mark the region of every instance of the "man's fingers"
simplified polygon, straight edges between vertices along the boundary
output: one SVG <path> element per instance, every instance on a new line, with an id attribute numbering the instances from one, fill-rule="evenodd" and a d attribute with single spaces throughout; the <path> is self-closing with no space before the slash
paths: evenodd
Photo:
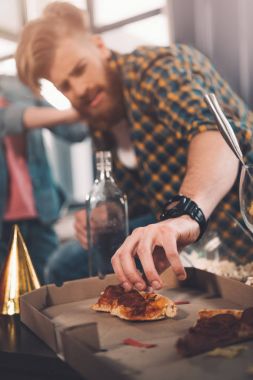
<path id="1" fill-rule="evenodd" d="M 130 284 L 139 290 L 143 290 L 146 288 L 146 284 L 137 268 L 136 267 L 135 261 L 132 255 L 128 255 L 123 255 L 121 259 L 121 263 L 123 272 Z"/>
<path id="2" fill-rule="evenodd" d="M 83 248 L 88 249 L 88 243 L 87 236 L 82 234 L 80 235 L 81 234 L 77 234 L 75 235 L 77 239 L 80 243 Z"/>
<path id="3" fill-rule="evenodd" d="M 164 249 L 166 256 L 168 259 L 172 268 L 179 280 L 183 280 L 187 278 L 186 273 L 180 259 L 177 246 L 177 242 L 174 236 L 168 236 L 167 234 L 163 234 L 162 239 L 162 246 Z"/>
<path id="4" fill-rule="evenodd" d="M 87 223 L 86 218 L 86 210 L 82 210 L 77 212 L 76 211 L 75 218 L 74 227 L 77 235 L 79 236 L 83 234 L 86 234 Z"/>
<path id="5" fill-rule="evenodd" d="M 154 263 L 153 255 L 152 254 L 154 249 L 156 232 L 151 229 L 149 230 L 145 230 L 147 231 L 143 236 L 141 240 L 138 245 L 137 252 L 137 254 L 141 262 L 145 275 L 146 278 L 148 282 L 152 287 L 152 288 L 157 290 L 161 288 L 162 286 L 162 282 L 160 278 Z"/>
<path id="6" fill-rule="evenodd" d="M 87 248 L 88 243 L 87 240 L 87 233 L 86 229 L 79 225 L 76 225 L 75 223 L 75 234 L 78 240 L 80 241 L 81 245 L 85 248 Z"/>
<path id="7" fill-rule="evenodd" d="M 114 271 L 118 278 L 121 284 L 124 288 L 126 291 L 130 291 L 132 288 L 132 284 L 130 283 L 125 275 L 123 270 L 119 259 L 117 256 L 118 255 L 114 255 L 111 260 L 111 261 Z"/>
<path id="8" fill-rule="evenodd" d="M 77 233 L 83 233 L 87 230 L 86 229 L 84 225 L 79 223 L 76 221 L 75 220 L 74 227 Z"/>
<path id="9" fill-rule="evenodd" d="M 86 225 L 86 211 L 87 210 L 83 209 L 81 210 L 80 210 L 75 213 L 75 217 L 76 221 L 81 223 L 83 224 L 85 223 Z"/>
<path id="10" fill-rule="evenodd" d="M 124 287 L 124 282 L 128 282 L 131 286 L 131 289 L 134 285 L 139 291 L 145 289 L 146 285 L 138 270 L 137 270 L 134 258 L 135 253 L 137 244 L 141 233 L 141 228 L 135 230 L 125 241 L 117 251 L 112 259 L 112 264 L 116 274 L 119 280 Z M 124 289 L 129 290 L 127 286 Z M 122 270 L 118 269 L 120 269 L 119 262 Z"/>

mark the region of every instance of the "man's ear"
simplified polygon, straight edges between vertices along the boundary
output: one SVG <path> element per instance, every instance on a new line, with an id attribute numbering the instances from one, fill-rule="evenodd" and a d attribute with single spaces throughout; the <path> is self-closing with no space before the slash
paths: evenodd
<path id="1" fill-rule="evenodd" d="M 110 50 L 106 47 L 104 42 L 101 36 L 99 35 L 93 34 L 95 35 L 91 35 L 91 41 L 99 50 L 102 57 L 102 58 L 106 59 L 110 58 L 111 54 Z"/>

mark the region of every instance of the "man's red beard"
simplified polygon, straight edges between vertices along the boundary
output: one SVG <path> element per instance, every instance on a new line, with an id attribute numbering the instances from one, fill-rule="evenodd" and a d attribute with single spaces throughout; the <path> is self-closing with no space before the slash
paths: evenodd
<path id="1" fill-rule="evenodd" d="M 99 85 L 87 91 L 87 93 L 79 100 L 78 104 L 73 104 L 73 105 L 89 124 L 95 129 L 109 129 L 120 121 L 125 115 L 124 102 L 122 91 L 122 87 L 120 79 L 117 72 L 115 72 L 107 65 L 105 66 L 106 74 L 106 85 Z M 99 105 L 93 108 L 91 105 L 92 101 L 100 92 L 104 97 Z"/>

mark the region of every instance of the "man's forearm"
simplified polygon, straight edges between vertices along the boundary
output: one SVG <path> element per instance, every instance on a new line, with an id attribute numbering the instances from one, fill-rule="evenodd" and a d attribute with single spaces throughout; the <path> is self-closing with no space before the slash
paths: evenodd
<path id="1" fill-rule="evenodd" d="M 197 135 L 191 142 L 188 155 L 187 172 L 181 187 L 180 189 L 180 193 L 189 197 L 199 205 L 207 218 L 211 215 L 212 212 L 219 202 L 226 194 L 230 189 L 234 183 L 238 172 L 238 161 L 218 131 L 209 131 Z"/>
<path id="2" fill-rule="evenodd" d="M 49 107 L 28 107 L 23 114 L 23 119 L 24 127 L 28 129 L 38 128 L 45 127 L 53 127 L 60 124 L 64 124 L 73 123 L 79 121 L 80 117 L 77 111 L 73 109 L 61 110 Z"/>

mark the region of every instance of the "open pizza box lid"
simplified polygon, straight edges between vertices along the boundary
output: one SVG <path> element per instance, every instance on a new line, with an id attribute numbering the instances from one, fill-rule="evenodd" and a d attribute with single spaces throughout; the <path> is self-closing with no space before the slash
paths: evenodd
<path id="1" fill-rule="evenodd" d="M 253 306 L 253 288 L 237 281 L 215 275 L 207 272 L 192 268 L 187 268 L 188 279 L 179 283 L 170 269 L 163 274 L 164 289 L 160 293 L 175 301 L 189 301 L 189 304 L 178 306 L 178 315 L 173 319 L 143 322 L 132 322 L 121 320 L 106 313 L 99 313 L 91 310 L 90 306 L 95 303 L 100 293 L 109 285 L 118 284 L 115 275 L 108 275 L 105 279 L 101 280 L 95 277 L 68 282 L 59 287 L 51 284 L 21 296 L 21 321 L 26 325 L 48 345 L 55 352 L 88 380 L 105 379 L 160 379 L 181 379 L 187 372 L 187 379 L 194 379 L 198 378 L 213 379 L 214 375 L 218 379 L 249 379 L 245 369 L 251 364 L 253 343 L 248 341 L 246 350 L 233 360 L 209 357 L 205 354 L 188 359 L 181 358 L 176 351 L 175 346 L 177 339 L 185 334 L 188 329 L 195 323 L 199 310 L 205 308 L 229 308 L 240 309 Z M 144 343 L 150 343 L 156 346 L 150 349 L 140 348 L 124 345 L 123 341 L 128 338 L 136 339 Z"/>

